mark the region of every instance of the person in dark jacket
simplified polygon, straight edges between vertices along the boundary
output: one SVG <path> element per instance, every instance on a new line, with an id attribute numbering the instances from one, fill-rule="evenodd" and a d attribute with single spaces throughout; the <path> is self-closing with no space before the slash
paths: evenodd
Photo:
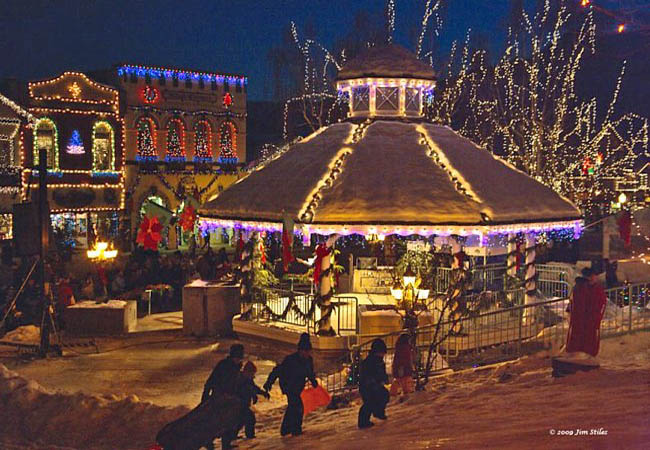
<path id="1" fill-rule="evenodd" d="M 240 344 L 233 344 L 230 348 L 229 356 L 222 360 L 216 365 L 205 384 L 202 396 L 201 403 L 205 402 L 215 395 L 222 394 L 237 395 L 237 384 L 240 374 L 240 370 L 244 354 L 244 347 Z M 221 436 L 222 449 L 232 449 L 231 441 L 236 437 L 237 430 L 233 430 Z M 214 448 L 212 442 L 203 445 L 209 450 Z"/>
<path id="2" fill-rule="evenodd" d="M 360 409 L 358 417 L 358 428 L 368 428 L 375 424 L 369 420 L 372 414 L 377 418 L 383 420 L 387 419 L 385 412 L 385 408 L 389 400 L 389 393 L 384 385 L 388 383 L 388 378 L 384 361 L 383 359 L 387 352 L 387 348 L 383 340 L 379 339 L 375 339 L 372 343 L 370 353 L 361 363 L 360 372 L 359 388 L 363 403 Z"/>
<path id="3" fill-rule="evenodd" d="M 280 378 L 280 386 L 283 394 L 287 396 L 288 405 L 281 426 L 281 436 L 291 434 L 295 436 L 302 434 L 302 425 L 304 408 L 302 403 L 301 394 L 305 386 L 306 380 L 310 381 L 314 388 L 318 386 L 315 376 L 311 354 L 312 347 L 308 333 L 303 333 L 300 338 L 298 345 L 298 351 L 286 357 L 281 364 L 275 367 L 270 374 L 264 386 L 265 391 L 269 391 L 272 387 L 276 379 Z"/>
<path id="4" fill-rule="evenodd" d="M 255 365 L 249 360 L 244 366 L 238 381 L 237 392 L 238 397 L 242 400 L 242 404 L 243 408 L 242 413 L 241 422 L 244 427 L 246 436 L 249 440 L 255 438 L 255 428 L 256 420 L 254 412 L 250 409 L 251 403 L 257 403 L 257 396 L 261 395 L 268 399 L 270 398 L 270 394 L 260 388 L 254 383 L 254 379 L 257 369 Z"/>

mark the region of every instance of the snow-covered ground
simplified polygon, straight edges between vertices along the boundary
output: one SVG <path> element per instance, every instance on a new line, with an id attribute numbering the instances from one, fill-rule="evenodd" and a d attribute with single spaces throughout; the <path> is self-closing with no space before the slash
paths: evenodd
<path id="1" fill-rule="evenodd" d="M 389 419 L 368 430 L 357 430 L 358 400 L 341 409 L 311 413 L 305 420 L 304 436 L 280 438 L 279 429 L 283 408 L 276 407 L 282 399 L 275 387 L 271 402 L 258 404 L 258 439 L 238 442 L 241 449 L 318 449 L 392 449 L 402 446 L 410 449 L 431 448 L 614 448 L 647 448 L 650 441 L 650 332 L 645 332 L 604 340 L 600 356 L 601 369 L 557 379 L 551 377 L 550 358 L 542 354 L 508 363 L 455 373 L 432 381 L 427 391 L 414 394 L 403 402 L 393 400 L 387 410 Z M 159 406 L 132 396 L 59 392 L 41 386 L 0 365 L 0 448 L 48 448 L 144 449 L 151 444 L 157 431 L 166 423 L 187 411 L 187 406 L 171 407 L 172 397 L 165 397 L 167 406 Z M 70 392 L 72 386 L 82 387 L 85 378 L 94 378 L 88 373 L 80 373 L 77 384 L 71 383 L 64 388 Z M 127 371 L 118 371 L 113 377 L 129 376 Z M 189 355 L 190 360 L 201 361 L 201 356 Z M 29 371 L 26 366 L 18 369 L 21 374 Z M 214 352 L 208 351 L 209 360 L 214 360 Z M 149 391 L 146 396 L 155 400 L 155 394 Z M 56 377 L 56 363 L 50 374 Z M 98 369 L 106 375 L 107 367 Z"/>

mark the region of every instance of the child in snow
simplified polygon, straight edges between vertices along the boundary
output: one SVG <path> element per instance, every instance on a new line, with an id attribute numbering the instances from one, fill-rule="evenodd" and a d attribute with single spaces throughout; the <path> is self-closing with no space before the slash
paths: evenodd
<path id="1" fill-rule="evenodd" d="M 382 420 L 386 420 L 385 407 L 389 400 L 389 393 L 384 385 L 388 383 L 388 378 L 383 358 L 386 354 L 387 350 L 384 340 L 376 339 L 372 342 L 370 353 L 361 364 L 360 371 L 360 375 L 359 388 L 363 403 L 360 409 L 358 417 L 358 428 L 367 428 L 374 425 L 370 420 L 371 415 Z"/>
<path id="2" fill-rule="evenodd" d="M 405 333 L 400 335 L 396 343 L 394 357 L 392 367 L 392 374 L 394 378 L 390 391 L 390 396 L 395 396 L 399 394 L 400 390 L 405 394 L 413 393 L 413 360 L 412 349 L 409 340 L 409 336 Z"/>
<path id="3" fill-rule="evenodd" d="M 246 438 L 251 439 L 255 438 L 255 428 L 256 420 L 254 412 L 250 409 L 251 403 L 257 403 L 257 396 L 262 394 L 265 398 L 270 399 L 270 394 L 261 389 L 254 383 L 254 379 L 257 369 L 253 362 L 249 361 L 243 367 L 238 383 L 237 390 L 237 395 L 242 401 L 243 407 L 241 419 L 241 425 L 244 426 Z"/>

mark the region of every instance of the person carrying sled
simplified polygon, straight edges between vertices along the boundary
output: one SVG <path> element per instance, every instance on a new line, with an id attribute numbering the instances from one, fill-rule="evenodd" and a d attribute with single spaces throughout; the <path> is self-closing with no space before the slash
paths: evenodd
<path id="1" fill-rule="evenodd" d="M 392 374 L 394 378 L 390 391 L 390 396 L 396 396 L 401 391 L 405 394 L 413 393 L 413 355 L 412 348 L 409 341 L 409 335 L 403 332 L 399 337 L 396 343 L 392 367 Z"/>
<path id="2" fill-rule="evenodd" d="M 241 399 L 243 408 L 241 415 L 241 426 L 243 426 L 245 431 L 245 436 L 249 439 L 255 438 L 255 428 L 256 420 L 254 412 L 250 409 L 251 403 L 257 403 L 257 396 L 261 395 L 270 400 L 270 394 L 259 387 L 254 383 L 254 378 L 258 368 L 249 360 L 244 366 L 238 381 L 237 392 L 238 397 Z"/>
<path id="3" fill-rule="evenodd" d="M 264 386 L 266 392 L 270 391 L 276 379 L 280 379 L 280 386 L 283 394 L 287 396 L 288 405 L 281 426 L 281 435 L 284 436 L 290 434 L 297 436 L 302 434 L 302 426 L 304 407 L 300 396 L 308 379 L 314 387 L 318 386 L 314 373 L 313 360 L 311 354 L 312 347 L 308 333 L 303 333 L 300 338 L 298 345 L 298 351 L 289 355 L 283 360 L 281 364 L 275 367 L 270 374 Z"/>
<path id="4" fill-rule="evenodd" d="M 389 400 L 389 393 L 384 385 L 388 383 L 388 378 L 383 358 L 386 354 L 387 348 L 383 340 L 378 338 L 372 342 L 369 355 L 362 361 L 360 369 L 359 388 L 363 403 L 359 411 L 358 420 L 358 427 L 363 429 L 371 427 L 375 424 L 370 421 L 371 415 L 382 420 L 386 420 L 385 408 Z"/>
<path id="5" fill-rule="evenodd" d="M 201 404 L 207 401 L 213 396 L 221 394 L 233 395 L 237 395 L 237 385 L 240 374 L 240 370 L 244 354 L 244 348 L 242 344 L 233 344 L 230 348 L 229 356 L 222 360 L 216 365 L 205 384 L 201 400 Z M 236 430 L 232 430 L 221 435 L 222 449 L 232 449 L 231 441 L 236 437 Z M 212 442 L 204 444 L 208 450 L 214 449 Z"/>

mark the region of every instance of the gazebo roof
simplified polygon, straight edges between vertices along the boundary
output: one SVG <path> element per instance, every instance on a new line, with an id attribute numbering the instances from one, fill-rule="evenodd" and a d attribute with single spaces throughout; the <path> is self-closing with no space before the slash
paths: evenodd
<path id="1" fill-rule="evenodd" d="M 368 125 L 345 122 L 323 128 L 288 148 L 279 155 L 207 202 L 200 210 L 200 215 L 223 225 L 278 230 L 285 215 L 306 226 L 309 232 L 349 234 L 353 233 L 442 234 L 476 234 L 579 227 L 580 212 L 572 203 L 555 192 L 447 127 L 433 124 L 383 120 L 376 120 Z"/>
<path id="2" fill-rule="evenodd" d="M 367 77 L 409 78 L 433 80 L 436 78 L 435 73 L 432 67 L 419 59 L 411 52 L 403 47 L 393 44 L 372 47 L 361 54 L 344 65 L 338 73 L 337 80 L 342 80 Z"/>

